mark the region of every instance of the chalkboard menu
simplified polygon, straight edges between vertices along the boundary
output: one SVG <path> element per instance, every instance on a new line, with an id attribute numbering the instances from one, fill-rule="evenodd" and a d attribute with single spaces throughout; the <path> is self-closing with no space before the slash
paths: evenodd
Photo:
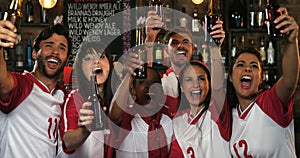
<path id="1" fill-rule="evenodd" d="M 95 41 L 104 44 L 109 45 L 107 44 L 115 43 L 116 46 L 112 52 L 119 53 L 121 54 L 124 50 L 123 46 L 125 45 L 130 47 L 129 41 L 124 41 L 123 33 L 124 29 L 124 23 L 130 23 L 129 18 L 121 14 L 124 8 L 128 8 L 130 2 L 125 0 L 121 0 L 115 1 L 109 0 L 64 0 L 64 23 L 69 29 L 70 36 L 72 39 L 73 45 L 72 50 L 72 54 L 69 58 L 69 64 L 72 65 L 77 51 L 83 41 Z M 110 17 L 120 14 L 119 16 L 112 18 Z"/>

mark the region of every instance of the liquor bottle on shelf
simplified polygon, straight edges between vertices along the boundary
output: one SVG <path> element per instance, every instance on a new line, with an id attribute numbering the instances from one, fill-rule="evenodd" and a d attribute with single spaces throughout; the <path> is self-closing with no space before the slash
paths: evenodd
<path id="1" fill-rule="evenodd" d="M 245 47 L 245 35 L 242 35 L 241 38 L 241 47 Z"/>
<path id="2" fill-rule="evenodd" d="M 278 3 L 278 0 L 268 0 L 268 4 L 266 8 L 265 9 L 265 18 L 266 22 L 267 32 L 268 35 L 270 40 L 274 40 L 274 41 L 282 39 L 282 38 L 286 35 L 280 32 L 280 28 L 276 28 L 276 23 L 275 25 L 274 20 L 278 17 L 282 15 L 282 12 L 277 12 L 278 8 L 280 7 Z"/>
<path id="3" fill-rule="evenodd" d="M 164 10 L 164 19 L 163 17 L 164 20 L 165 28 L 172 28 L 173 27 L 172 22 L 172 12 L 173 12 L 171 8 L 170 9 L 170 4 L 168 3 L 166 3 L 166 8 Z"/>
<path id="4" fill-rule="evenodd" d="M 192 32 L 199 32 L 200 30 L 200 26 L 201 28 L 200 24 L 201 26 L 199 19 L 198 13 L 198 9 L 195 7 L 193 11 L 192 27 Z"/>
<path id="5" fill-rule="evenodd" d="M 258 7 L 256 12 L 254 13 L 256 14 L 255 17 L 256 17 L 255 24 L 256 27 L 260 28 L 264 26 L 264 20 L 263 11 L 262 4 L 262 0 L 258 0 Z"/>
<path id="6" fill-rule="evenodd" d="M 187 27 L 187 17 L 186 19 L 185 15 L 183 15 L 179 20 L 181 28 L 182 27 Z M 186 9 L 184 8 L 183 7 L 181 11 L 183 14 L 186 14 Z"/>
<path id="7" fill-rule="evenodd" d="M 274 65 L 275 63 L 275 49 L 273 47 L 272 41 L 269 41 L 267 52 L 267 64 L 270 65 Z"/>
<path id="8" fill-rule="evenodd" d="M 9 51 L 9 48 L 8 47 L 4 47 L 3 50 L 3 54 L 5 55 L 3 55 L 7 65 L 10 65 L 11 63 L 11 55 Z"/>
<path id="9" fill-rule="evenodd" d="M 231 53 L 231 57 L 232 59 L 235 55 L 237 50 L 236 45 L 236 41 L 237 43 L 236 38 L 237 37 L 233 37 L 232 40 L 232 46 Z"/>
<path id="10" fill-rule="evenodd" d="M 16 43 L 14 47 L 15 51 L 15 71 L 20 72 L 24 71 L 24 50 L 21 44 L 21 41 L 18 41 L 17 45 Z"/>
<path id="11" fill-rule="evenodd" d="M 4 12 L 3 19 L 4 20 L 8 20 L 12 22 L 15 26 L 17 29 L 17 33 L 19 33 L 21 25 L 23 13 L 22 15 L 22 6 L 23 0 L 12 0 L 8 9 Z"/>
<path id="12" fill-rule="evenodd" d="M 264 65 L 266 64 L 267 57 L 266 56 L 266 52 L 265 48 L 264 37 L 261 37 L 260 41 L 261 39 L 260 44 L 259 51 L 261 55 L 261 59 Z"/>
<path id="13" fill-rule="evenodd" d="M 209 8 L 205 16 L 205 42 L 206 42 L 210 44 L 214 43 L 215 42 L 218 46 L 220 42 L 220 39 L 216 38 L 213 39 L 210 34 L 210 33 L 212 30 L 212 28 L 220 18 L 220 16 L 219 15 L 215 13 L 214 6 L 214 0 L 209 0 Z"/>
<path id="14" fill-rule="evenodd" d="M 147 77 L 147 65 L 148 67 L 147 60 L 147 53 L 144 47 L 144 27 L 140 25 L 137 25 L 136 34 L 136 48 L 135 46 L 134 50 L 138 55 L 138 59 L 143 62 L 140 67 L 140 68 L 135 69 L 135 71 L 134 71 L 136 74 L 135 78 L 142 79 L 148 78 Z"/>
<path id="15" fill-rule="evenodd" d="M 208 64 L 209 54 L 208 50 L 209 52 L 209 50 L 207 45 L 205 44 L 203 44 L 202 47 L 202 54 L 203 62 L 206 64 Z"/>
<path id="16" fill-rule="evenodd" d="M 203 59 L 202 55 L 199 50 L 198 47 L 198 46 L 195 42 L 195 47 L 194 51 L 192 55 L 192 59 L 195 60 L 199 61 L 203 61 Z"/>
<path id="17" fill-rule="evenodd" d="M 32 71 L 34 63 L 33 64 L 32 53 L 32 49 L 31 40 L 29 39 L 27 39 L 26 52 L 26 64 L 25 69 L 28 71 Z"/>
<path id="18" fill-rule="evenodd" d="M 249 24 L 250 28 L 254 28 L 255 26 L 255 13 L 254 2 L 255 1 L 251 0 L 249 2 Z"/>
<path id="19" fill-rule="evenodd" d="M 265 87 L 263 88 L 267 89 L 271 87 L 269 73 L 266 69 L 266 71 L 264 71 L 263 78 Z"/>
<path id="20" fill-rule="evenodd" d="M 162 46 L 160 38 L 158 38 L 156 43 L 155 44 L 153 51 L 154 63 L 159 64 L 157 65 L 162 65 L 163 63 L 163 58 L 164 60 L 163 55 L 163 44 Z"/>
<path id="21" fill-rule="evenodd" d="M 47 10 L 48 9 L 46 9 L 41 6 L 41 10 L 40 21 L 42 23 L 48 23 Z"/>
<path id="22" fill-rule="evenodd" d="M 31 0 L 28 0 L 25 6 L 26 10 L 26 22 L 29 23 L 33 23 L 33 18 L 34 20 L 33 16 L 34 12 L 34 8 L 32 3 Z"/>
<path id="23" fill-rule="evenodd" d="M 91 90 L 90 94 L 87 100 L 93 104 L 90 107 L 90 108 L 94 113 L 94 118 L 92 122 L 92 124 L 86 126 L 92 131 L 98 131 L 102 129 L 104 129 L 104 124 L 102 118 L 103 113 L 102 112 L 101 107 L 102 109 L 101 102 L 102 104 L 102 99 L 98 90 L 97 83 L 96 74 L 97 73 L 93 71 L 93 75 L 90 76 L 90 80 L 91 86 L 90 85 Z"/>
<path id="24" fill-rule="evenodd" d="M 244 17 L 241 9 L 243 8 L 241 1 L 242 0 L 234 0 L 234 5 L 233 9 L 231 13 L 230 19 L 231 23 L 231 27 L 234 28 L 240 28 L 244 26 Z"/>

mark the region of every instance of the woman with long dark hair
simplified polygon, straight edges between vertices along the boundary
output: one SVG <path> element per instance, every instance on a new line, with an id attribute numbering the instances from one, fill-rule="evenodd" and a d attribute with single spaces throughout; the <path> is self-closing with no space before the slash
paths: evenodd
<path id="1" fill-rule="evenodd" d="M 61 127 L 60 128 L 60 132 L 62 140 L 63 153 L 61 153 L 60 157 L 107 157 L 105 149 L 106 142 L 105 138 L 106 132 L 105 128 L 98 131 L 93 131 L 89 128 L 92 123 L 94 116 L 95 118 L 93 111 L 88 108 L 92 105 L 89 98 L 94 87 L 92 86 L 91 75 L 95 78 L 98 93 L 102 107 L 101 112 L 103 115 L 100 116 L 106 128 L 107 122 L 106 116 L 112 97 L 111 84 L 111 76 L 113 68 L 110 52 L 104 45 L 94 42 L 84 42 L 78 50 L 74 65 L 74 70 L 76 82 L 78 88 L 71 91 L 66 101 L 64 108 Z"/>
<path id="2" fill-rule="evenodd" d="M 274 85 L 269 89 L 261 91 L 260 86 L 263 81 L 263 70 L 261 58 L 259 53 L 256 49 L 249 48 L 239 51 L 235 56 L 229 69 L 227 92 L 227 96 L 229 104 L 232 109 L 232 133 L 230 141 L 230 147 L 232 155 L 237 158 L 244 157 L 251 157 L 260 158 L 272 157 L 276 158 L 281 157 L 296 157 L 295 150 L 293 111 L 294 97 L 298 80 L 300 65 L 299 59 L 298 32 L 299 27 L 294 18 L 288 15 L 286 8 L 281 7 L 276 11 L 284 13 L 275 20 L 276 27 L 281 29 L 281 33 L 286 34 L 286 36 L 283 47 L 282 60 L 282 75 Z"/>

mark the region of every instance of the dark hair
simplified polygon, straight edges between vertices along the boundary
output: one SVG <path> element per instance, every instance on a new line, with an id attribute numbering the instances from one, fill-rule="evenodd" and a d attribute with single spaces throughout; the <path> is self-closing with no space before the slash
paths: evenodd
<path id="1" fill-rule="evenodd" d="M 188 67 L 193 66 L 198 66 L 204 70 L 206 72 L 209 84 L 209 89 L 208 94 L 205 99 L 204 104 L 204 110 L 207 110 L 209 106 L 211 98 L 211 77 L 210 72 L 207 66 L 207 65 L 202 62 L 198 61 L 191 61 L 186 64 L 186 65 L 180 72 L 179 77 L 179 85 L 181 84 L 180 83 L 183 83 L 184 74 L 186 71 Z M 179 97 L 180 101 L 179 102 L 180 106 L 179 107 L 180 110 L 185 109 L 189 107 L 190 106 L 185 103 L 188 103 L 187 99 L 185 95 L 182 95 L 181 88 L 180 89 L 180 85 L 178 89 L 179 91 Z"/>
<path id="2" fill-rule="evenodd" d="M 112 98 L 112 88 L 108 86 L 111 86 L 111 81 L 113 69 L 113 64 L 111 55 L 110 51 L 107 46 L 104 50 L 104 46 L 103 44 L 96 42 L 83 42 L 78 50 L 74 63 L 75 77 L 76 78 L 79 91 L 85 100 L 87 100 L 89 95 L 91 91 L 90 87 L 91 83 L 88 80 L 84 75 L 82 67 L 82 62 L 84 57 L 88 54 L 92 53 L 92 50 L 94 50 L 98 53 L 102 53 L 108 58 L 110 66 L 110 70 L 109 72 L 108 79 L 105 81 L 103 89 L 104 91 L 104 96 L 103 101 L 104 99 L 104 105 L 109 106 Z"/>
<path id="3" fill-rule="evenodd" d="M 238 51 L 231 61 L 228 72 L 227 85 L 226 95 L 230 106 L 231 108 L 235 108 L 237 106 L 238 102 L 238 101 L 234 87 L 232 83 L 231 81 L 230 83 L 230 77 L 228 76 L 231 76 L 233 72 L 233 67 L 238 57 L 242 54 L 247 53 L 255 55 L 258 60 L 261 67 L 263 66 L 261 58 L 261 54 L 260 53 L 256 48 L 252 47 L 244 47 L 239 50 Z M 263 72 L 260 73 L 263 74 Z"/>
<path id="4" fill-rule="evenodd" d="M 33 45 L 33 47 L 35 51 L 39 51 L 40 47 L 40 42 L 49 38 L 55 33 L 59 35 L 63 35 L 67 40 L 68 44 L 68 52 L 67 56 L 69 56 L 71 54 L 72 50 L 72 41 L 69 35 L 68 29 L 61 24 L 55 24 L 57 25 L 50 26 L 45 29 L 41 32 L 40 33 L 35 39 Z"/>
<path id="5" fill-rule="evenodd" d="M 188 34 L 191 39 L 192 39 L 192 35 L 189 29 L 185 27 L 184 27 L 177 26 L 169 30 L 167 30 L 166 34 L 164 36 L 163 40 L 164 44 L 167 44 L 169 42 L 170 38 L 176 34 L 183 33 Z"/>
<path id="6" fill-rule="evenodd" d="M 157 77 L 161 78 L 160 74 L 159 73 L 156 69 L 154 69 L 153 67 L 149 67 L 149 66 L 147 66 L 147 71 L 148 71 L 148 68 L 149 70 L 153 70 L 156 73 Z M 133 77 L 132 85 L 134 87 L 136 86 L 136 80 L 137 80 L 135 77 Z M 159 80 L 159 83 L 161 83 L 161 80 Z M 148 73 L 148 72 L 147 72 Z"/>

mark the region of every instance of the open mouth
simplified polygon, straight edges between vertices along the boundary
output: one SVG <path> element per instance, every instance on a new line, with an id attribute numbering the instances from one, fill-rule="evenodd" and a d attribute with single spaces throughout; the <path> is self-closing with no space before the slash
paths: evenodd
<path id="1" fill-rule="evenodd" d="M 243 88 L 249 88 L 251 84 L 252 78 L 249 76 L 243 76 L 241 79 L 241 84 Z"/>
<path id="2" fill-rule="evenodd" d="M 59 63 L 60 63 L 58 59 L 54 58 L 48 58 L 47 60 L 48 66 L 49 68 L 54 69 L 56 68 Z"/>
<path id="3" fill-rule="evenodd" d="M 201 96 L 202 90 L 194 90 L 190 92 L 190 95 L 193 97 L 191 98 L 197 99 Z"/>
<path id="4" fill-rule="evenodd" d="M 186 55 L 186 51 L 180 50 L 179 51 L 178 50 L 176 54 L 178 55 L 182 55 L 185 56 Z"/>
<path id="5" fill-rule="evenodd" d="M 47 60 L 47 61 L 54 64 L 58 64 L 58 61 L 52 58 L 50 59 Z"/>
<path id="6" fill-rule="evenodd" d="M 100 74 L 104 71 L 100 68 L 94 68 L 93 71 L 93 73 L 97 75 L 98 74 Z"/>

